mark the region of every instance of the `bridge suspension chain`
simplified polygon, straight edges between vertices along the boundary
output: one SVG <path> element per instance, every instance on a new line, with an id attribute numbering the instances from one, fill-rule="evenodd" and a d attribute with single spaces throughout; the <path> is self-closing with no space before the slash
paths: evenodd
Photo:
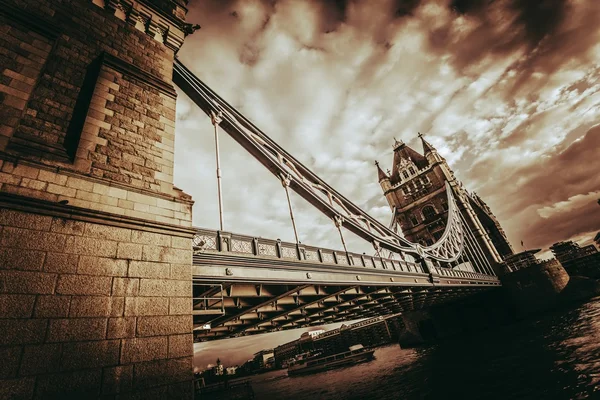
<path id="1" fill-rule="evenodd" d="M 176 85 L 209 116 L 216 115 L 220 117 L 219 126 L 276 176 L 289 176 L 291 188 L 315 207 L 334 221 L 341 217 L 340 225 L 373 244 L 396 253 L 409 253 L 447 263 L 457 260 L 463 249 L 464 234 L 457 205 L 450 186 L 446 181 L 446 190 L 448 198 L 448 222 L 441 238 L 433 245 L 425 247 L 409 241 L 381 223 L 347 199 L 283 149 L 240 113 L 214 92 L 176 58 L 174 65 L 173 79 Z"/>

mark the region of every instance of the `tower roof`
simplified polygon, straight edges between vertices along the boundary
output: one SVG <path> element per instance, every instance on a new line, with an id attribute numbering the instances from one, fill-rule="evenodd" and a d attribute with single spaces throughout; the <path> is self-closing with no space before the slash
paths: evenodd
<path id="1" fill-rule="evenodd" d="M 434 147 L 425 139 L 423 135 L 419 132 L 418 135 L 422 142 L 423 148 L 423 154 L 425 155 L 430 152 L 436 151 Z"/>
<path id="2" fill-rule="evenodd" d="M 376 161 L 375 160 L 375 164 L 377 168 L 378 172 L 378 181 L 380 182 L 385 179 L 389 179 L 389 177 L 380 167 L 378 162 Z"/>
<path id="3" fill-rule="evenodd" d="M 419 169 L 425 168 L 429 165 L 427 159 L 422 155 L 405 144 L 406 143 L 396 141 L 394 148 L 393 166 L 392 173 L 390 177 L 392 184 L 399 182 L 400 180 L 399 172 L 397 167 L 401 162 L 403 160 L 411 160 L 416 166 Z"/>

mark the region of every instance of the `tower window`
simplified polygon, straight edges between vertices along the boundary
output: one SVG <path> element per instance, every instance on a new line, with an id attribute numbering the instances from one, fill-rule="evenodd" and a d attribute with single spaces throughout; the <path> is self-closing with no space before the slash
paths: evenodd
<path id="1" fill-rule="evenodd" d="M 425 206 L 422 210 L 423 217 L 426 221 L 434 219 L 436 215 L 436 211 L 435 210 L 432 206 L 428 205 L 429 206 Z"/>
<path id="2" fill-rule="evenodd" d="M 407 172 L 408 171 L 403 171 L 403 175 L 404 179 L 407 179 L 409 176 Z"/>
<path id="3" fill-rule="evenodd" d="M 409 167 L 409 172 L 411 175 L 415 174 L 415 171 L 413 167 Z"/>

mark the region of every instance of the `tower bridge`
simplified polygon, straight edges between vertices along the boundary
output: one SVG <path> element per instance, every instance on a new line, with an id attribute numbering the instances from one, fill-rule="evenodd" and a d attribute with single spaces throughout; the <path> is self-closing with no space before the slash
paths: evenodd
<path id="1" fill-rule="evenodd" d="M 203 229 L 197 232 L 194 239 L 195 249 L 193 258 L 194 326 L 196 340 L 210 340 L 289 329 L 418 310 L 459 299 L 500 285 L 496 276 L 469 271 L 438 267 L 428 263 L 423 264 L 408 256 L 411 260 L 394 259 L 334 250 Z"/>
<path id="2" fill-rule="evenodd" d="M 199 27 L 185 22 L 187 0 L 0 0 L 0 160 L 0 353 L 4 361 L 0 373 L 0 398 L 191 398 L 193 342 L 245 335 L 380 315 L 416 311 L 453 302 L 501 286 L 487 255 L 493 253 L 484 231 L 452 179 L 436 182 L 435 202 L 445 199 L 443 230 L 435 227 L 435 241 L 412 242 L 398 233 L 397 208 L 391 226 L 385 226 L 322 180 L 209 88 L 175 57 L 185 38 Z M 222 207 L 219 231 L 192 228 L 192 198 L 173 184 L 176 84 L 210 117 L 205 121 L 214 125 L 218 161 L 219 132 L 226 132 L 280 180 L 287 196 L 296 193 L 332 220 L 340 236 L 342 248 L 334 250 L 296 243 L 289 243 L 229 233 L 224 228 Z M 346 248 L 344 232 L 352 233 L 372 244 L 377 256 L 353 253 Z M 496 223 L 481 201 L 474 201 L 485 215 L 490 227 Z M 398 188 L 384 176 L 380 181 L 385 191 Z M 220 186 L 220 167 L 217 162 L 217 180 Z M 294 212 L 288 201 L 295 232 Z"/>

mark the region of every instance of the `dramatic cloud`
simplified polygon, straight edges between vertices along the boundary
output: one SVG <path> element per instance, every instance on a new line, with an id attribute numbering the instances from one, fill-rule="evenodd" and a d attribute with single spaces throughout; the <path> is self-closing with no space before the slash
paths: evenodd
<path id="1" fill-rule="evenodd" d="M 586 241 L 600 226 L 600 208 L 596 202 L 600 189 L 600 106 L 600 2 L 593 0 L 428 0 L 330 1 L 190 0 L 188 19 L 203 28 L 188 38 L 178 57 L 198 76 L 304 164 L 383 223 L 388 224 L 391 215 L 377 182 L 374 158 L 391 167 L 391 145 L 395 136 L 421 151 L 415 136 L 419 130 L 444 155 L 466 187 L 477 192 L 492 208 L 515 246 L 523 240 L 527 247 L 545 247 L 572 236 Z M 293 241 L 286 198 L 279 181 L 221 131 L 221 150 L 224 190 L 225 230 Z M 209 120 L 181 93 L 178 101 L 175 178 L 177 185 L 195 197 L 194 225 L 218 228 L 213 131 Z M 341 249 L 340 238 L 332 223 L 296 195 L 292 196 L 301 242 Z M 369 245 L 345 233 L 352 251 L 371 251 Z"/>

